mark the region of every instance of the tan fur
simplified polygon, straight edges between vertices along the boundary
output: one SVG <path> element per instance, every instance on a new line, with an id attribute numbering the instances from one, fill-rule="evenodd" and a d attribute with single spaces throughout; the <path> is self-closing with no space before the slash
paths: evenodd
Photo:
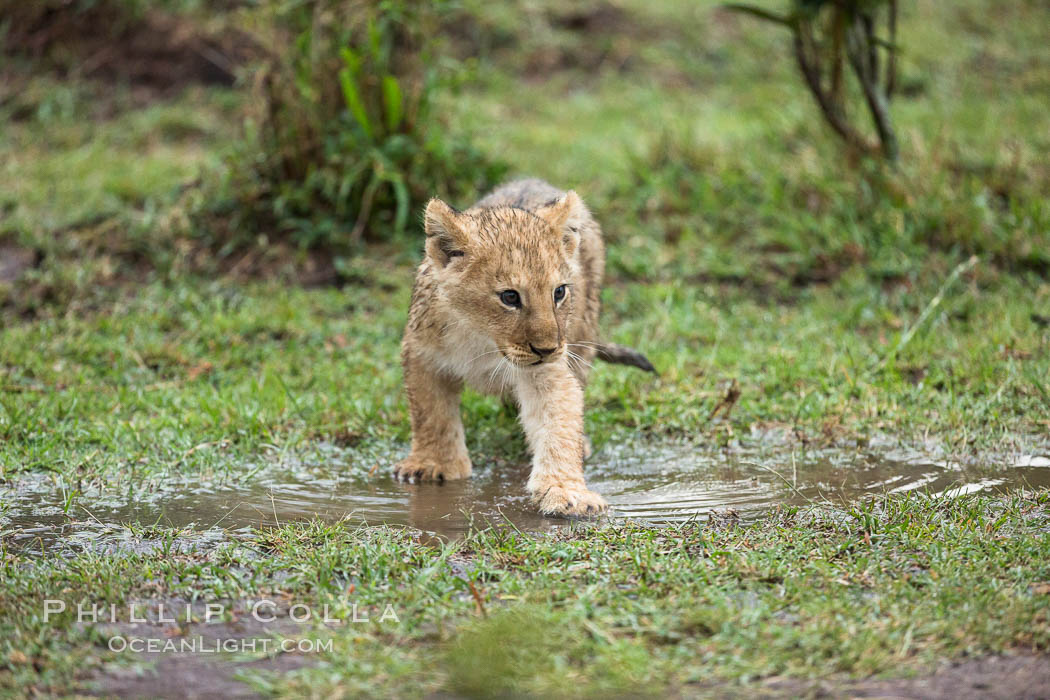
<path id="1" fill-rule="evenodd" d="M 509 396 L 516 401 L 533 461 L 527 490 L 542 513 L 570 517 L 595 515 L 608 508 L 602 497 L 586 488 L 582 465 L 589 447 L 583 432 L 583 392 L 598 345 L 599 296 L 604 267 L 604 250 L 599 227 L 575 192 L 563 192 L 539 180 L 522 180 L 501 187 L 461 214 L 435 198 L 425 211 L 426 253 L 417 275 L 401 353 L 412 424 L 412 453 L 394 468 L 395 477 L 406 481 L 459 479 L 472 473 L 459 411 L 460 392 L 465 384 L 481 392 Z M 500 292 L 517 290 L 522 308 L 512 308 L 501 301 Z M 568 285 L 564 300 L 556 304 L 553 291 L 561 284 Z"/>

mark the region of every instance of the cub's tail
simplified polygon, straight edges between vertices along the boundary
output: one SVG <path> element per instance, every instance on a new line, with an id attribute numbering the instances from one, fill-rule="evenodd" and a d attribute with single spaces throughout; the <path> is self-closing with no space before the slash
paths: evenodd
<path id="1" fill-rule="evenodd" d="M 641 353 L 631 348 L 615 344 L 605 343 L 598 347 L 597 354 L 598 358 L 608 363 L 628 365 L 639 368 L 648 372 L 656 373 L 656 370 L 649 360 Z"/>

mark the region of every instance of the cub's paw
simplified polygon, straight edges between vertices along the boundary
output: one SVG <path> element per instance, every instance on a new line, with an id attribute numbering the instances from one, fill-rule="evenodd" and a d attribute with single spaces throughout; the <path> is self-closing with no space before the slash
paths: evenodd
<path id="1" fill-rule="evenodd" d="M 538 489 L 534 494 L 533 498 L 541 513 L 545 515 L 573 519 L 595 518 L 608 511 L 608 505 L 601 495 L 587 489 L 583 484 L 576 486 L 555 486 L 545 489 Z"/>
<path id="2" fill-rule="evenodd" d="M 445 482 L 443 481 L 465 478 L 471 474 L 471 464 L 468 458 L 460 458 L 438 459 L 411 455 L 394 466 L 393 473 L 395 480 L 411 483 L 430 481 Z"/>

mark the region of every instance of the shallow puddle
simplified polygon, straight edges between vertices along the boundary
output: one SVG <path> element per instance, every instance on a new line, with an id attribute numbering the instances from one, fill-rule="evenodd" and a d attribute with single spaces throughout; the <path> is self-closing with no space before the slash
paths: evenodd
<path id="1" fill-rule="evenodd" d="M 368 475 L 352 465 L 353 454 L 332 448 L 321 452 L 321 457 L 292 465 L 276 463 L 255 471 L 239 484 L 173 477 L 151 492 L 87 494 L 71 499 L 49 479 L 29 478 L 0 490 L 0 535 L 8 549 L 43 554 L 73 549 L 180 549 L 223 541 L 258 528 L 316 517 L 331 521 L 347 518 L 355 522 L 405 525 L 452 538 L 474 525 L 506 520 L 521 530 L 544 531 L 566 526 L 566 521 L 543 518 L 531 510 L 523 491 L 528 472 L 527 466 L 481 466 L 470 480 L 442 484 L 408 485 L 394 482 L 385 468 Z M 855 500 L 866 495 L 920 490 L 931 495 L 1050 486 L 1050 452 L 1003 458 L 998 466 L 965 466 L 928 454 L 886 446 L 863 450 L 738 449 L 724 452 L 684 445 L 664 445 L 656 447 L 603 449 L 591 459 L 587 469 L 588 482 L 610 502 L 615 517 L 661 522 L 708 516 L 712 511 L 732 509 L 745 519 L 753 518 L 775 506 Z M 152 526 L 193 529 L 192 539 L 163 539 Z"/>

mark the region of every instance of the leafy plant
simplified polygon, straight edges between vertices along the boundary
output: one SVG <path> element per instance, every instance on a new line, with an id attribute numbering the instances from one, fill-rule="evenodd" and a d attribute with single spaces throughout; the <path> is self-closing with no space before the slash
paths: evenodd
<path id="1" fill-rule="evenodd" d="M 728 4 L 723 7 L 784 26 L 792 32 L 794 54 L 797 65 L 826 122 L 851 147 L 869 154 L 880 153 L 891 162 L 897 160 L 899 149 L 888 106 L 897 86 L 896 33 L 898 9 L 896 0 L 791 0 L 790 10 L 783 14 L 747 4 Z M 850 117 L 848 106 L 851 97 L 845 79 L 851 69 L 874 126 L 877 142 L 866 136 Z M 878 36 L 879 25 L 884 25 L 888 38 Z"/>
<path id="2" fill-rule="evenodd" d="M 454 9 L 450 2 L 417 3 L 410 0 L 285 0 L 269 6 L 275 51 L 255 77 L 257 99 L 252 134 L 230 160 L 230 197 L 226 202 L 234 236 L 276 232 L 303 247 L 346 247 L 399 234 L 408 227 L 412 214 L 429 196 L 440 195 L 458 200 L 488 186 L 505 172 L 503 166 L 491 162 L 470 145 L 448 135 L 445 122 L 433 111 L 434 92 L 455 80 L 460 70 L 440 53 L 438 28 Z"/>

